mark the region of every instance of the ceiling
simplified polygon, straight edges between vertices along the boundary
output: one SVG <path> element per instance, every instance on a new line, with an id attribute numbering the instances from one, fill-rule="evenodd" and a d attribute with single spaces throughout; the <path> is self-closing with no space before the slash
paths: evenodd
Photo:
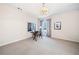
<path id="1" fill-rule="evenodd" d="M 79 4 L 77 3 L 46 3 L 45 5 L 47 6 L 48 10 L 48 14 L 49 16 L 52 15 L 59 13 L 60 13 L 73 10 L 79 10 Z M 40 11 L 41 11 L 42 3 L 11 3 L 8 5 L 14 6 L 14 7 L 22 9 L 22 11 L 25 11 L 23 12 L 28 13 L 32 15 L 37 17 L 41 17 L 42 15 Z"/>

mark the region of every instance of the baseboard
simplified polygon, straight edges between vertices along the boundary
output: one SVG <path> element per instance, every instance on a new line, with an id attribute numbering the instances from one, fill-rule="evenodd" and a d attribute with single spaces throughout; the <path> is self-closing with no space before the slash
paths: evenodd
<path id="1" fill-rule="evenodd" d="M 68 41 L 76 43 L 79 43 L 79 42 L 70 40 L 63 39 L 61 38 L 51 37 L 52 39 L 56 39 Z"/>
<path id="2" fill-rule="evenodd" d="M 29 38 L 17 39 L 19 40 L 12 41 L 2 44 L 0 44 L 0 47 L 10 44 L 23 40 L 31 38 L 30 36 Z"/>

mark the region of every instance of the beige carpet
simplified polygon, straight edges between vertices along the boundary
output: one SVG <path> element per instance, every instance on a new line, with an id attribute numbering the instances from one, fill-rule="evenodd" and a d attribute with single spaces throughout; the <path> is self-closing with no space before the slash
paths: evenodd
<path id="1" fill-rule="evenodd" d="M 1 47 L 0 48 L 0 55 L 62 55 L 67 54 L 65 55 L 70 55 L 74 54 L 75 55 L 79 54 L 79 43 L 78 43 L 67 41 L 56 39 L 51 39 L 47 37 L 43 37 L 42 39 L 40 38 L 38 38 L 37 42 L 33 40 L 31 39 L 33 38 L 23 40 L 18 42 L 14 43 Z"/>

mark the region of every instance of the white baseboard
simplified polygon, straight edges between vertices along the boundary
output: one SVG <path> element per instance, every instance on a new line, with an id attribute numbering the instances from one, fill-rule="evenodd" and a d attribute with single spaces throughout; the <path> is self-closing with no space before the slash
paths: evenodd
<path id="1" fill-rule="evenodd" d="M 50 37 L 54 39 L 59 39 L 67 41 L 75 42 L 79 43 L 79 41 L 71 40 L 59 38 L 55 37 Z"/>
<path id="2" fill-rule="evenodd" d="M 26 39 L 29 39 L 27 38 L 22 38 L 24 39 L 19 39 L 12 41 L 1 44 L 0 43 L 0 47 L 3 46 L 13 43 Z M 29 38 L 30 38 L 30 37 L 29 36 Z"/>

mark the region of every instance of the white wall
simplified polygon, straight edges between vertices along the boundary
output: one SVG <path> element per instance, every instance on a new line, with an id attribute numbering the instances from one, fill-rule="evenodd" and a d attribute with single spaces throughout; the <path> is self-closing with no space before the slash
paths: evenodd
<path id="1" fill-rule="evenodd" d="M 52 33 L 52 37 L 58 38 L 66 40 L 74 41 L 79 42 L 79 10 L 75 10 L 73 11 L 65 12 L 61 14 L 59 14 L 53 15 L 52 20 L 51 27 Z M 54 22 L 57 20 L 61 21 L 62 25 L 61 26 L 61 30 L 54 30 Z"/>
<path id="2" fill-rule="evenodd" d="M 24 13 L 16 8 L 13 7 L 6 4 L 0 4 L 0 46 L 10 43 L 21 40 L 27 38 L 31 37 L 31 33 L 27 32 L 27 23 L 29 22 L 33 22 L 37 23 L 37 19 L 36 19 L 29 15 Z"/>

